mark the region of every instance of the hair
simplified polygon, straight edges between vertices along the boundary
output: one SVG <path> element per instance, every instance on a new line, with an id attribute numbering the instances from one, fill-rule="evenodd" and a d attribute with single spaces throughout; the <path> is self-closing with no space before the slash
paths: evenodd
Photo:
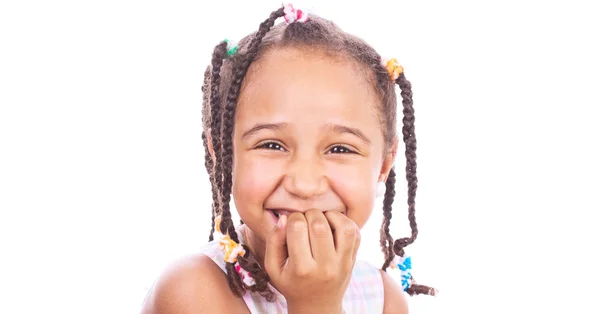
<path id="1" fill-rule="evenodd" d="M 403 108 L 402 132 L 405 145 L 406 167 L 406 177 L 408 184 L 408 218 L 411 230 L 411 236 L 394 240 L 389 230 L 395 193 L 396 173 L 392 168 L 386 181 L 386 191 L 383 202 L 383 222 L 381 226 L 380 245 L 385 258 L 381 269 L 386 271 L 395 256 L 405 256 L 404 248 L 415 241 L 418 233 L 415 217 L 415 197 L 417 187 L 415 121 L 411 85 L 402 72 L 394 82 L 382 62 L 382 58 L 373 48 L 360 38 L 344 32 L 332 22 L 312 14 L 308 22 L 282 23 L 275 25 L 277 19 L 284 16 L 284 8 L 279 8 L 261 23 L 258 30 L 240 40 L 238 52 L 232 56 L 228 56 L 226 40 L 214 47 L 211 63 L 205 71 L 203 90 L 203 143 L 206 151 L 205 162 L 211 183 L 213 199 L 212 206 L 212 222 L 209 241 L 213 240 L 215 225 L 214 219 L 216 215 L 221 215 L 220 230 L 231 237 L 235 242 L 240 243 L 231 215 L 230 202 L 232 187 L 233 142 L 232 135 L 237 104 L 245 76 L 252 62 L 259 60 L 264 53 L 270 49 L 291 48 L 305 49 L 326 53 L 336 57 L 346 58 L 359 66 L 368 81 L 375 87 L 381 102 L 378 114 L 384 138 L 385 149 L 388 153 L 396 139 L 396 122 L 397 102 L 395 86 L 400 88 Z M 246 255 L 238 259 L 240 266 L 249 272 L 256 281 L 256 285 L 248 286 L 244 284 L 233 263 L 227 263 L 227 277 L 230 288 L 236 295 L 241 296 L 248 290 L 259 293 L 270 301 L 274 301 L 274 293 L 268 288 L 269 276 L 251 257 L 249 247 L 245 247 Z M 409 295 L 423 294 L 434 295 L 435 289 L 414 283 L 406 290 Z M 210 156 L 209 148 L 212 143 L 216 163 Z"/>

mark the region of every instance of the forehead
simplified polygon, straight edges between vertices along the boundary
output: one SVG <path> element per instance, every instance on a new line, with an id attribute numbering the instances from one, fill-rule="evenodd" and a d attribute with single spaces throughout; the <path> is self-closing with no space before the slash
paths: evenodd
<path id="1" fill-rule="evenodd" d="M 377 110 L 380 101 L 373 85 L 368 79 L 367 70 L 346 58 L 329 55 L 322 52 L 291 48 L 268 50 L 262 57 L 250 66 L 240 93 L 236 117 L 236 125 L 253 125 L 257 123 L 276 122 L 301 123 L 306 125 L 333 123 L 362 128 L 367 132 L 371 129 L 380 130 Z"/>

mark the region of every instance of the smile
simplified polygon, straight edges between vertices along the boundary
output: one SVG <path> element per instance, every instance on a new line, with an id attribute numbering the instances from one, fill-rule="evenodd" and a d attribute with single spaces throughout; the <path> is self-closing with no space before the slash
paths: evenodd
<path id="1" fill-rule="evenodd" d="M 281 215 L 289 216 L 291 213 L 291 212 L 286 210 L 280 209 L 271 209 L 268 211 L 271 211 L 278 220 Z"/>

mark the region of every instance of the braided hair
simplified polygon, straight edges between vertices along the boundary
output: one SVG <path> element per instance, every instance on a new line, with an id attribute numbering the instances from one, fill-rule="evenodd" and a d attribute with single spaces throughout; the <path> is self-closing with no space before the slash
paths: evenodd
<path id="1" fill-rule="evenodd" d="M 261 23 L 257 31 L 245 37 L 240 41 L 237 53 L 232 56 L 227 55 L 227 42 L 223 41 L 214 48 L 211 63 L 205 73 L 203 107 L 203 142 L 206 150 L 205 163 L 210 178 L 213 197 L 213 220 L 209 237 L 212 242 L 215 229 L 214 216 L 219 215 L 221 219 L 218 228 L 235 242 L 240 243 L 231 215 L 230 203 L 232 187 L 233 142 L 232 135 L 237 104 L 246 74 L 252 62 L 259 60 L 266 51 L 272 49 L 292 47 L 313 49 L 334 55 L 346 57 L 361 66 L 367 78 L 375 87 L 381 101 L 378 117 L 381 123 L 387 153 L 394 143 L 396 134 L 396 103 L 395 85 L 401 90 L 403 109 L 403 125 L 402 132 L 405 145 L 406 167 L 406 177 L 408 184 L 408 218 L 411 229 L 411 236 L 394 240 L 389 229 L 395 192 L 396 173 L 392 168 L 386 181 L 386 191 L 383 203 L 383 222 L 381 228 L 380 244 L 385 258 L 382 270 L 386 271 L 395 256 L 404 256 L 404 248 L 415 241 L 418 233 L 415 217 L 415 198 L 417 186 L 416 167 L 416 143 L 411 85 L 402 72 L 395 81 L 390 80 L 389 74 L 383 65 L 381 56 L 369 45 L 360 38 L 344 32 L 332 22 L 313 15 L 304 23 L 282 23 L 275 25 L 277 19 L 284 16 L 284 7 L 270 13 L 268 18 Z M 270 301 L 274 301 L 275 294 L 268 288 L 269 276 L 251 256 L 250 250 L 244 244 L 245 256 L 237 258 L 240 266 L 250 273 L 255 282 L 253 286 L 246 285 L 232 262 L 226 264 L 228 284 L 236 295 L 241 296 L 248 290 L 259 293 Z M 410 295 L 421 294 L 434 295 L 435 289 L 425 286 L 413 284 L 406 290 Z M 208 133 L 216 159 L 214 163 L 208 151 Z"/>

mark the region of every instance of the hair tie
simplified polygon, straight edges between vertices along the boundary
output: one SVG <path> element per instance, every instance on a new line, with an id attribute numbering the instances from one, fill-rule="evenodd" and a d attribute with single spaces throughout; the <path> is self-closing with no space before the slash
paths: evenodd
<path id="1" fill-rule="evenodd" d="M 219 240 L 219 244 L 224 253 L 224 260 L 229 263 L 236 263 L 238 256 L 245 256 L 245 250 L 242 245 L 239 244 L 232 240 L 228 234 L 222 236 Z"/>
<path id="2" fill-rule="evenodd" d="M 295 9 L 292 4 L 288 3 L 287 4 L 283 4 L 284 10 L 284 17 L 285 21 L 289 24 L 297 21 L 302 23 L 306 22 L 309 18 L 308 13 L 300 9 Z"/>
<path id="3" fill-rule="evenodd" d="M 246 253 L 246 251 L 242 245 L 236 242 L 227 234 L 222 234 L 220 228 L 221 216 L 219 215 L 215 217 L 215 228 L 217 232 L 221 235 L 218 241 L 219 245 L 221 249 L 224 253 L 224 258 L 225 262 L 233 264 L 237 273 L 241 276 L 243 282 L 248 286 L 255 285 L 256 282 L 249 272 L 243 268 L 241 266 L 238 261 L 238 257 L 243 257 Z"/>
<path id="4" fill-rule="evenodd" d="M 255 280 L 254 279 L 249 272 L 241 267 L 239 263 L 236 263 L 235 266 L 236 271 L 240 274 L 241 277 L 243 282 L 248 286 L 251 286 L 256 284 Z"/>
<path id="5" fill-rule="evenodd" d="M 224 40 L 227 44 L 227 58 L 229 58 L 236 54 L 238 50 L 238 47 L 236 43 L 227 39 L 224 39 Z"/>
<path id="6" fill-rule="evenodd" d="M 216 215 L 214 222 L 215 220 L 215 230 L 220 234 L 222 234 L 220 227 L 221 220 L 221 216 L 219 214 L 217 217 Z"/>
<path id="7" fill-rule="evenodd" d="M 387 60 L 386 59 L 383 63 L 384 68 L 385 67 L 389 74 L 391 79 L 395 82 L 396 80 L 404 70 L 402 66 L 397 62 L 396 58 L 392 58 Z"/>
<path id="8" fill-rule="evenodd" d="M 404 291 L 405 291 L 411 286 L 412 282 L 412 262 L 410 256 L 404 257 L 397 256 L 394 260 L 392 265 L 389 267 L 394 269 L 397 268 L 400 270 L 401 283 Z"/>

